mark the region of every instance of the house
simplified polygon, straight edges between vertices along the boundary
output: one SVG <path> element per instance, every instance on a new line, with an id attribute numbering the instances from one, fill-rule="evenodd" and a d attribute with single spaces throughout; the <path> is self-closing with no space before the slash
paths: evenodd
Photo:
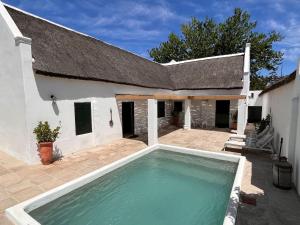
<path id="1" fill-rule="evenodd" d="M 262 117 L 262 102 L 260 97 L 259 96 L 262 91 L 260 90 L 250 90 L 249 92 L 248 109 L 248 115 L 247 122 L 250 123 L 256 123 L 261 121 Z"/>
<path id="2" fill-rule="evenodd" d="M 269 86 L 259 94 L 259 100 L 262 104 L 262 117 L 265 118 L 269 113 L 271 116 L 271 124 L 274 128 L 275 133 L 273 146 L 276 152 L 279 153 L 280 145 L 280 139 L 283 138 L 282 151 L 282 156 L 286 156 L 288 160 L 293 166 L 293 181 L 298 190 L 298 194 L 300 194 L 300 148 L 299 150 L 300 142 L 300 126 L 299 111 L 300 113 L 299 105 L 300 83 L 300 63 L 299 63 L 296 71 L 273 84 Z"/>
<path id="3" fill-rule="evenodd" d="M 33 130 L 39 121 L 49 121 L 51 126 L 61 125 L 61 133 L 55 147 L 64 154 L 99 145 L 129 135 L 147 133 L 149 146 L 158 142 L 158 129 L 171 123 L 172 111 L 182 111 L 182 122 L 185 129 L 196 127 L 230 127 L 231 114 L 238 110 L 238 133 L 243 133 L 246 125 L 250 69 L 250 44 L 246 45 L 244 53 L 226 55 L 162 64 L 153 62 L 89 36 L 67 28 L 0 2 L 0 106 L 0 149 L 28 163 L 34 163 L 38 161 L 37 147 Z"/>

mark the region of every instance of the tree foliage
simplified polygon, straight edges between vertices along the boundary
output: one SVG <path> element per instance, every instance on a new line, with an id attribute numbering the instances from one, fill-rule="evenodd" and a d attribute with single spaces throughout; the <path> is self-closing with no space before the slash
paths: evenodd
<path id="1" fill-rule="evenodd" d="M 273 44 L 276 42 L 281 41 L 283 37 L 280 33 L 273 31 L 269 33 L 263 33 L 255 31 L 257 24 L 257 22 L 251 20 L 249 13 L 239 8 L 236 8 L 233 15 L 229 17 L 223 22 L 217 23 L 211 18 L 205 18 L 203 22 L 193 17 L 190 22 L 181 26 L 181 35 L 177 35 L 173 33 L 170 34 L 167 41 L 163 42 L 157 47 L 153 48 L 148 52 L 155 62 L 165 63 L 174 60 L 178 61 L 197 58 L 228 54 L 243 52 L 245 47 L 246 43 L 251 43 L 251 89 L 259 89 L 264 88 L 269 79 L 258 74 L 263 69 L 267 70 L 274 75 L 278 67 L 281 63 L 283 54 L 279 51 L 273 50 Z"/>

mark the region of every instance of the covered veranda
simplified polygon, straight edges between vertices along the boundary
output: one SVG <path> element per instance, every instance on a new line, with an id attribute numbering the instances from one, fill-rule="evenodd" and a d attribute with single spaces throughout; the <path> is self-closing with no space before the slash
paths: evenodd
<path id="1" fill-rule="evenodd" d="M 197 101 L 205 101 L 212 100 L 212 101 L 225 100 L 230 101 L 235 99 L 238 103 L 237 109 L 238 113 L 237 126 L 237 134 L 244 134 L 245 129 L 246 125 L 247 109 L 247 97 L 244 95 L 174 95 L 160 94 L 148 95 L 126 94 L 116 94 L 116 101 L 133 101 L 142 100 L 147 101 L 147 142 L 149 146 L 153 145 L 158 143 L 159 134 L 158 119 L 158 101 L 183 101 L 183 124 L 182 128 L 185 130 L 190 130 L 192 127 L 192 119 L 191 112 L 192 102 Z M 126 117 L 121 119 L 126 120 Z"/>

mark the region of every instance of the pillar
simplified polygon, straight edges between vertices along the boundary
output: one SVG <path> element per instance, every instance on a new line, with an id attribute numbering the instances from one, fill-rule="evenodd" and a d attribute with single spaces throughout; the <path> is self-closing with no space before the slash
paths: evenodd
<path id="1" fill-rule="evenodd" d="M 190 99 L 186 99 L 184 103 L 184 109 L 185 107 L 184 114 L 184 129 L 188 130 L 191 129 L 191 108 L 190 110 L 191 106 L 191 101 Z"/>
<path id="2" fill-rule="evenodd" d="M 148 144 L 149 146 L 154 145 L 158 143 L 158 129 L 157 110 L 157 100 L 155 99 L 148 99 Z"/>

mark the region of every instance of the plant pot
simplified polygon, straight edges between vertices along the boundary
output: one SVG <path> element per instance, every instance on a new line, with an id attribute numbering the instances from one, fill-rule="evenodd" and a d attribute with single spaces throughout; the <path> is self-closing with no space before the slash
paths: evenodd
<path id="1" fill-rule="evenodd" d="M 231 127 L 231 129 L 236 130 L 237 128 L 237 122 L 232 122 Z"/>
<path id="2" fill-rule="evenodd" d="M 53 142 L 42 142 L 44 143 L 39 143 L 39 153 L 41 160 L 42 164 L 44 165 L 48 165 L 52 163 L 53 155 Z"/>

